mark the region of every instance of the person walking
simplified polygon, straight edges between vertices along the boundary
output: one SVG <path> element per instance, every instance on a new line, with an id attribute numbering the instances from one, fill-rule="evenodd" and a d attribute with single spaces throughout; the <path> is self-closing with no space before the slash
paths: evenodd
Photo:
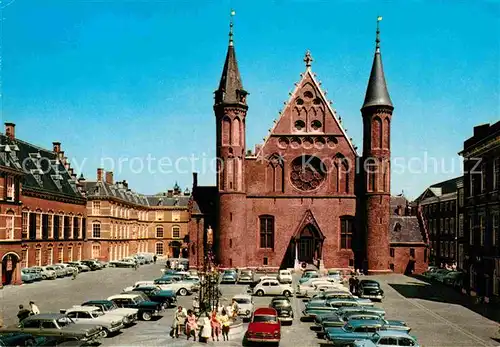
<path id="1" fill-rule="evenodd" d="M 78 274 L 78 270 L 77 268 L 73 268 L 72 276 L 72 280 L 75 280 Z"/>
<path id="2" fill-rule="evenodd" d="M 186 328 L 187 340 L 189 340 L 191 336 L 193 336 L 193 340 L 196 341 L 196 331 L 198 327 L 197 326 L 196 316 L 194 314 L 192 310 L 188 310 L 188 312 L 186 322 Z"/>
<path id="3" fill-rule="evenodd" d="M 19 320 L 19 324 L 20 323 L 25 319 L 31 315 L 31 311 L 27 309 L 25 309 L 23 305 L 19 305 L 19 310 L 17 316 Z"/>
<path id="4" fill-rule="evenodd" d="M 167 260 L 166 265 L 167 269 L 171 269 L 171 265 L 170 260 Z"/>
<path id="5" fill-rule="evenodd" d="M 354 290 L 353 294 L 356 295 L 360 294 L 359 293 L 359 285 L 360 281 L 359 281 L 358 277 L 355 276 L 354 279 L 353 283 L 354 285 Z"/>
<path id="6" fill-rule="evenodd" d="M 225 309 L 223 309 L 219 320 L 222 325 L 222 334 L 224 342 L 229 340 L 228 334 L 230 329 L 230 319 Z"/>
<path id="7" fill-rule="evenodd" d="M 136 260 L 134 264 L 134 269 L 137 270 L 139 266 L 138 262 Z"/>
<path id="8" fill-rule="evenodd" d="M 31 316 L 32 315 L 40 314 L 40 311 L 36 304 L 32 301 L 29 302 L 31 312 Z"/>
<path id="9" fill-rule="evenodd" d="M 216 309 L 215 308 L 212 312 L 210 320 L 211 328 L 211 332 L 212 340 L 215 341 L 215 337 L 219 342 L 219 336 L 221 332 L 221 323 Z"/>
<path id="10" fill-rule="evenodd" d="M 238 304 L 234 298 L 232 300 L 231 308 L 232 314 L 231 318 L 234 319 L 238 318 L 239 308 Z"/>
<path id="11" fill-rule="evenodd" d="M 157 256 L 156 253 L 153 257 L 153 261 L 155 265 L 157 261 Z"/>
<path id="12" fill-rule="evenodd" d="M 200 332 L 200 342 L 207 343 L 211 335 L 211 324 L 210 315 L 208 312 L 203 316 L 202 321 L 203 326 Z"/>
<path id="13" fill-rule="evenodd" d="M 173 337 L 177 338 L 179 337 L 179 333 L 181 330 L 187 315 L 184 311 L 182 306 L 178 306 L 178 310 L 176 311 L 174 315 L 173 326 L 174 332 Z"/>
<path id="14" fill-rule="evenodd" d="M 350 277 L 348 282 L 349 284 L 349 290 L 351 294 L 354 294 L 354 276 L 350 275 L 352 276 Z"/>

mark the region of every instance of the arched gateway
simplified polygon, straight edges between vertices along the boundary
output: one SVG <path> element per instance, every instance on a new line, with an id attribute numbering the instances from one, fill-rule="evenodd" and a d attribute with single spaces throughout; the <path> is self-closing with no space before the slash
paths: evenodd
<path id="1" fill-rule="evenodd" d="M 19 256 L 15 252 L 11 252 L 4 254 L 1 261 L 0 270 L 2 285 L 6 285 L 20 283 L 21 279 L 17 277 L 21 276 L 20 275 L 20 271 L 18 271 L 18 268 L 20 260 Z"/>

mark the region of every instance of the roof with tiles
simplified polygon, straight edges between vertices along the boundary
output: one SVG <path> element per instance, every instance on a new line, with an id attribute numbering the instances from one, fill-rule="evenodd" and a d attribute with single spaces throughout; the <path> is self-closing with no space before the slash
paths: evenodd
<path id="1" fill-rule="evenodd" d="M 76 175 L 72 175 L 58 157 L 58 154 L 54 152 L 15 138 L 0 134 L 0 166 L 8 168 L 24 173 L 23 180 L 23 190 L 27 190 L 44 193 L 62 196 L 66 198 L 81 199 L 83 200 L 83 196 L 77 187 Z"/>
<path id="2" fill-rule="evenodd" d="M 417 202 L 421 203 L 428 199 L 434 199 L 438 198 L 440 200 L 453 198 L 453 195 L 457 193 L 458 187 L 462 185 L 463 181 L 463 176 L 459 176 L 448 180 L 436 183 L 428 187 L 416 200 Z"/>
<path id="3" fill-rule="evenodd" d="M 187 207 L 190 199 L 190 193 L 186 190 L 182 195 L 178 192 L 170 197 L 169 193 L 165 193 L 154 195 L 148 195 L 140 194 L 128 188 L 128 184 L 126 181 L 110 183 L 102 181 L 85 181 L 82 182 L 87 198 L 94 199 L 100 199 L 113 198 L 127 203 L 151 208 L 158 207 L 179 207 L 183 208 Z"/>

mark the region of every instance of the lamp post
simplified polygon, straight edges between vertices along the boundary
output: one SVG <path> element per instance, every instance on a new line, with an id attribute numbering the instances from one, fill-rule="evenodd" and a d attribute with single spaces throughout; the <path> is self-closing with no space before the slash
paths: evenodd
<path id="1" fill-rule="evenodd" d="M 221 295 L 219 287 L 219 272 L 215 262 L 215 258 L 212 247 L 213 247 L 213 231 L 210 226 L 206 231 L 206 242 L 204 242 L 203 253 L 203 269 L 200 275 L 199 305 L 200 311 L 200 315 L 205 312 L 209 312 L 215 308 L 218 308 Z"/>

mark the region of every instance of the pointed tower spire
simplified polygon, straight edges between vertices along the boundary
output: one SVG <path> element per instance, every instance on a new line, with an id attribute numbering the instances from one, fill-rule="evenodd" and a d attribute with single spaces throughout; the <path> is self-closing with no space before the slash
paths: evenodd
<path id="1" fill-rule="evenodd" d="M 215 92 L 215 105 L 222 104 L 237 104 L 246 105 L 246 95 L 248 94 L 243 88 L 236 57 L 233 38 L 233 21 L 232 17 L 235 15 L 235 11 L 231 9 L 231 14 L 228 49 L 225 62 L 220 80 L 219 87 Z"/>
<path id="2" fill-rule="evenodd" d="M 379 23 L 383 18 L 378 16 L 377 20 L 376 43 L 376 49 L 368 85 L 364 102 L 362 109 L 373 106 L 386 106 L 393 107 L 393 105 L 390 98 L 385 79 L 380 49 L 380 32 Z"/>

